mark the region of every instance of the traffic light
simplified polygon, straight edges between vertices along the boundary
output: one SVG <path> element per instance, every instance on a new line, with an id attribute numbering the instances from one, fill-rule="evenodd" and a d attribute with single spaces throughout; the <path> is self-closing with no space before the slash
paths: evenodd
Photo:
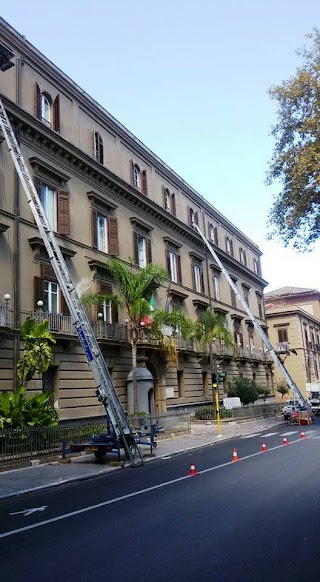
<path id="1" fill-rule="evenodd" d="M 225 379 L 226 375 L 227 374 L 223 372 L 219 372 L 217 373 L 218 379 L 217 377 L 218 383 L 223 383 Z"/>
<path id="2" fill-rule="evenodd" d="M 213 371 L 211 375 L 212 377 L 212 385 L 215 389 L 217 387 L 218 383 L 218 373 L 214 372 Z"/>

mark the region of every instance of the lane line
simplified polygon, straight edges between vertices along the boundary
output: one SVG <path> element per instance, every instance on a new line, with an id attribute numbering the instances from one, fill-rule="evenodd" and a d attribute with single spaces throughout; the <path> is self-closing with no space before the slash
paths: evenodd
<path id="1" fill-rule="evenodd" d="M 94 510 L 125 500 L 177 483 L 194 477 L 188 475 L 156 485 L 109 500 L 61 515 L 26 526 L 0 534 L 0 539 L 6 538 L 15 535 L 53 523 L 60 521 Z M 199 471 L 199 475 L 214 471 L 235 464 L 234 460 Z M 240 462 L 266 453 L 258 452 L 239 458 L 238 462 Z M 287 444 L 287 446 L 306 440 L 300 438 Z M 269 449 L 269 452 L 283 447 L 282 444 Z"/>

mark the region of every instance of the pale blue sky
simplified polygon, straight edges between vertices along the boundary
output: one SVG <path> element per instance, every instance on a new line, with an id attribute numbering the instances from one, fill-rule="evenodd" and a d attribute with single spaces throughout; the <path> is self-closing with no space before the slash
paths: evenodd
<path id="1" fill-rule="evenodd" d="M 276 107 L 267 94 L 268 87 L 294 74 L 300 60 L 294 51 L 305 43 L 305 34 L 320 26 L 320 0 L 232 0 L 222 3 L 211 0 L 163 0 L 157 3 L 150 0 L 91 0 L 56 0 L 46 12 L 41 0 L 12 0 L 2 6 L 1 14 L 6 20 L 102 105 L 247 235 L 259 245 L 264 254 L 262 261 L 263 275 L 270 283 L 267 291 L 285 285 L 320 288 L 319 276 L 313 264 L 320 259 L 320 249 L 303 255 L 282 249 L 279 244 L 266 241 L 266 219 L 277 186 L 268 187 L 263 183 L 273 146 L 270 129 L 276 118 Z"/>

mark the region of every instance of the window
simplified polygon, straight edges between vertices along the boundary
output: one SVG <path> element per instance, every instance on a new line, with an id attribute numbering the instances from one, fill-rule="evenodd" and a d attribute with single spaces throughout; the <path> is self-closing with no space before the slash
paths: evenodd
<path id="1" fill-rule="evenodd" d="M 138 165 L 131 160 L 131 181 L 132 185 L 146 195 L 147 195 L 148 191 L 147 186 L 147 174 L 146 170 L 141 171 Z"/>
<path id="2" fill-rule="evenodd" d="M 151 241 L 144 235 L 138 232 L 134 231 L 134 246 L 135 264 L 141 268 L 145 268 L 148 264 L 152 262 L 151 245 Z"/>
<path id="3" fill-rule="evenodd" d="M 247 264 L 246 251 L 242 248 L 240 248 L 239 251 L 239 255 L 240 261 L 243 265 L 247 266 Z"/>
<path id="4" fill-rule="evenodd" d="M 208 230 L 209 238 L 210 242 L 213 242 L 217 247 L 218 245 L 218 230 L 217 226 L 213 226 L 213 224 L 209 223 L 208 226 Z"/>
<path id="5" fill-rule="evenodd" d="M 101 304 L 98 307 L 98 313 L 102 315 L 102 321 L 109 324 L 114 323 L 118 323 L 118 309 L 116 305 L 111 305 L 111 302 L 107 300 L 103 300 Z M 98 281 L 98 290 L 99 294 L 108 296 L 113 295 L 113 287 L 112 283 L 110 283 L 103 281 Z"/>
<path id="6" fill-rule="evenodd" d="M 192 266 L 193 287 L 198 293 L 204 293 L 204 280 L 202 267 L 198 264 L 193 263 Z"/>
<path id="7" fill-rule="evenodd" d="M 171 250 L 167 250 L 167 269 L 169 273 L 171 281 L 173 282 L 180 283 L 180 285 L 182 281 L 181 270 L 181 260 L 180 255 L 179 255 L 175 252 Z"/>
<path id="8" fill-rule="evenodd" d="M 213 278 L 214 284 L 214 299 L 218 301 L 220 301 L 220 291 L 219 280 L 219 276 L 218 274 L 214 274 Z"/>
<path id="9" fill-rule="evenodd" d="M 192 208 L 188 206 L 188 222 L 189 226 L 193 226 L 193 224 L 194 224 L 198 225 L 199 223 L 198 211 L 194 211 L 193 208 Z"/>
<path id="10" fill-rule="evenodd" d="M 243 334 L 241 330 L 241 320 L 237 318 L 234 318 L 233 327 L 234 325 L 234 337 L 235 345 L 239 347 L 243 347 Z"/>
<path id="11" fill-rule="evenodd" d="M 106 253 L 108 253 L 108 224 L 107 217 L 102 215 L 101 216 L 98 212 L 97 217 L 97 233 L 98 243 L 97 247 L 99 251 Z"/>
<path id="12" fill-rule="evenodd" d="M 34 183 L 40 198 L 45 214 L 52 229 L 62 235 L 70 235 L 70 221 L 69 198 L 69 194 L 41 181 L 38 177 L 34 177 Z"/>
<path id="13" fill-rule="evenodd" d="M 103 164 L 104 162 L 103 141 L 101 135 L 96 131 L 94 131 L 94 157 L 95 159 L 98 163 Z"/>
<path id="14" fill-rule="evenodd" d="M 175 216 L 176 214 L 175 195 L 174 193 L 170 193 L 169 189 L 163 186 L 163 205 L 165 210 L 166 210 Z"/>
<path id="15" fill-rule="evenodd" d="M 236 296 L 235 292 L 232 287 L 230 287 L 231 299 L 231 303 L 232 307 L 236 308 Z M 236 286 L 236 279 L 235 279 L 231 277 L 232 280 L 235 286 Z"/>
<path id="16" fill-rule="evenodd" d="M 226 246 L 226 250 L 227 254 L 233 257 L 233 241 L 227 236 L 225 239 Z"/>
<path id="17" fill-rule="evenodd" d="M 260 265 L 258 260 L 254 258 L 253 261 L 253 267 L 254 273 L 258 274 L 259 276 L 260 274 Z"/>
<path id="18" fill-rule="evenodd" d="M 119 254 L 118 231 L 117 218 L 110 216 L 94 207 L 92 209 L 92 247 L 100 251 L 115 256 Z"/>
<path id="19" fill-rule="evenodd" d="M 54 102 L 48 92 L 42 91 L 36 82 L 35 89 L 35 116 L 46 125 L 51 128 L 58 132 L 60 131 L 60 99 L 58 94 L 54 100 Z"/>
<path id="20" fill-rule="evenodd" d="M 34 309 L 36 310 L 39 308 L 37 304 L 39 300 L 43 302 L 43 310 L 50 313 L 60 313 L 68 315 L 69 311 L 59 286 L 54 272 L 51 266 L 44 263 L 42 263 L 40 267 L 41 277 L 34 277 Z"/>
<path id="21" fill-rule="evenodd" d="M 43 309 L 51 313 L 59 313 L 59 298 L 58 293 L 59 289 L 58 284 L 51 281 L 44 280 L 44 290 Z"/>
<path id="22" fill-rule="evenodd" d="M 288 341 L 288 331 L 285 327 L 284 329 L 278 329 L 278 342 L 281 343 L 287 343 Z"/>
<path id="23" fill-rule="evenodd" d="M 243 285 L 242 286 L 244 299 L 248 307 L 249 307 L 249 288 L 247 286 Z"/>
<path id="24" fill-rule="evenodd" d="M 184 382 L 184 374 L 183 370 L 177 370 L 177 376 L 178 392 L 178 396 L 179 398 L 184 397 L 185 393 Z"/>
<path id="25" fill-rule="evenodd" d="M 258 306 L 258 313 L 260 318 L 262 318 L 264 317 L 263 304 L 263 300 L 262 296 L 258 293 L 256 293 Z"/>
<path id="26" fill-rule="evenodd" d="M 41 120 L 48 125 L 51 126 L 52 120 L 52 109 L 51 111 L 52 106 L 51 99 L 46 93 L 42 93 L 41 96 Z"/>

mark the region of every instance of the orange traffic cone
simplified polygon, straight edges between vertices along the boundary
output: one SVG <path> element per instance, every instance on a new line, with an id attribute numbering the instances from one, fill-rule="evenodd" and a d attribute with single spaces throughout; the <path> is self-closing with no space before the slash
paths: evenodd
<path id="1" fill-rule="evenodd" d="M 302 430 L 300 438 L 302 439 L 307 437 L 306 436 L 304 432 Z"/>
<path id="2" fill-rule="evenodd" d="M 263 441 L 261 449 L 262 452 L 266 452 L 267 450 L 267 449 L 266 445 Z"/>
<path id="3" fill-rule="evenodd" d="M 284 435 L 283 441 L 283 445 L 288 445 L 288 442 L 286 437 Z"/>
<path id="4" fill-rule="evenodd" d="M 198 471 L 196 469 L 194 464 L 192 463 L 191 462 L 189 473 L 188 475 L 190 476 L 194 476 L 199 475 Z"/>
<path id="5" fill-rule="evenodd" d="M 233 450 L 233 451 L 232 461 L 236 461 L 240 460 L 238 458 L 237 452 L 235 447 Z"/>

